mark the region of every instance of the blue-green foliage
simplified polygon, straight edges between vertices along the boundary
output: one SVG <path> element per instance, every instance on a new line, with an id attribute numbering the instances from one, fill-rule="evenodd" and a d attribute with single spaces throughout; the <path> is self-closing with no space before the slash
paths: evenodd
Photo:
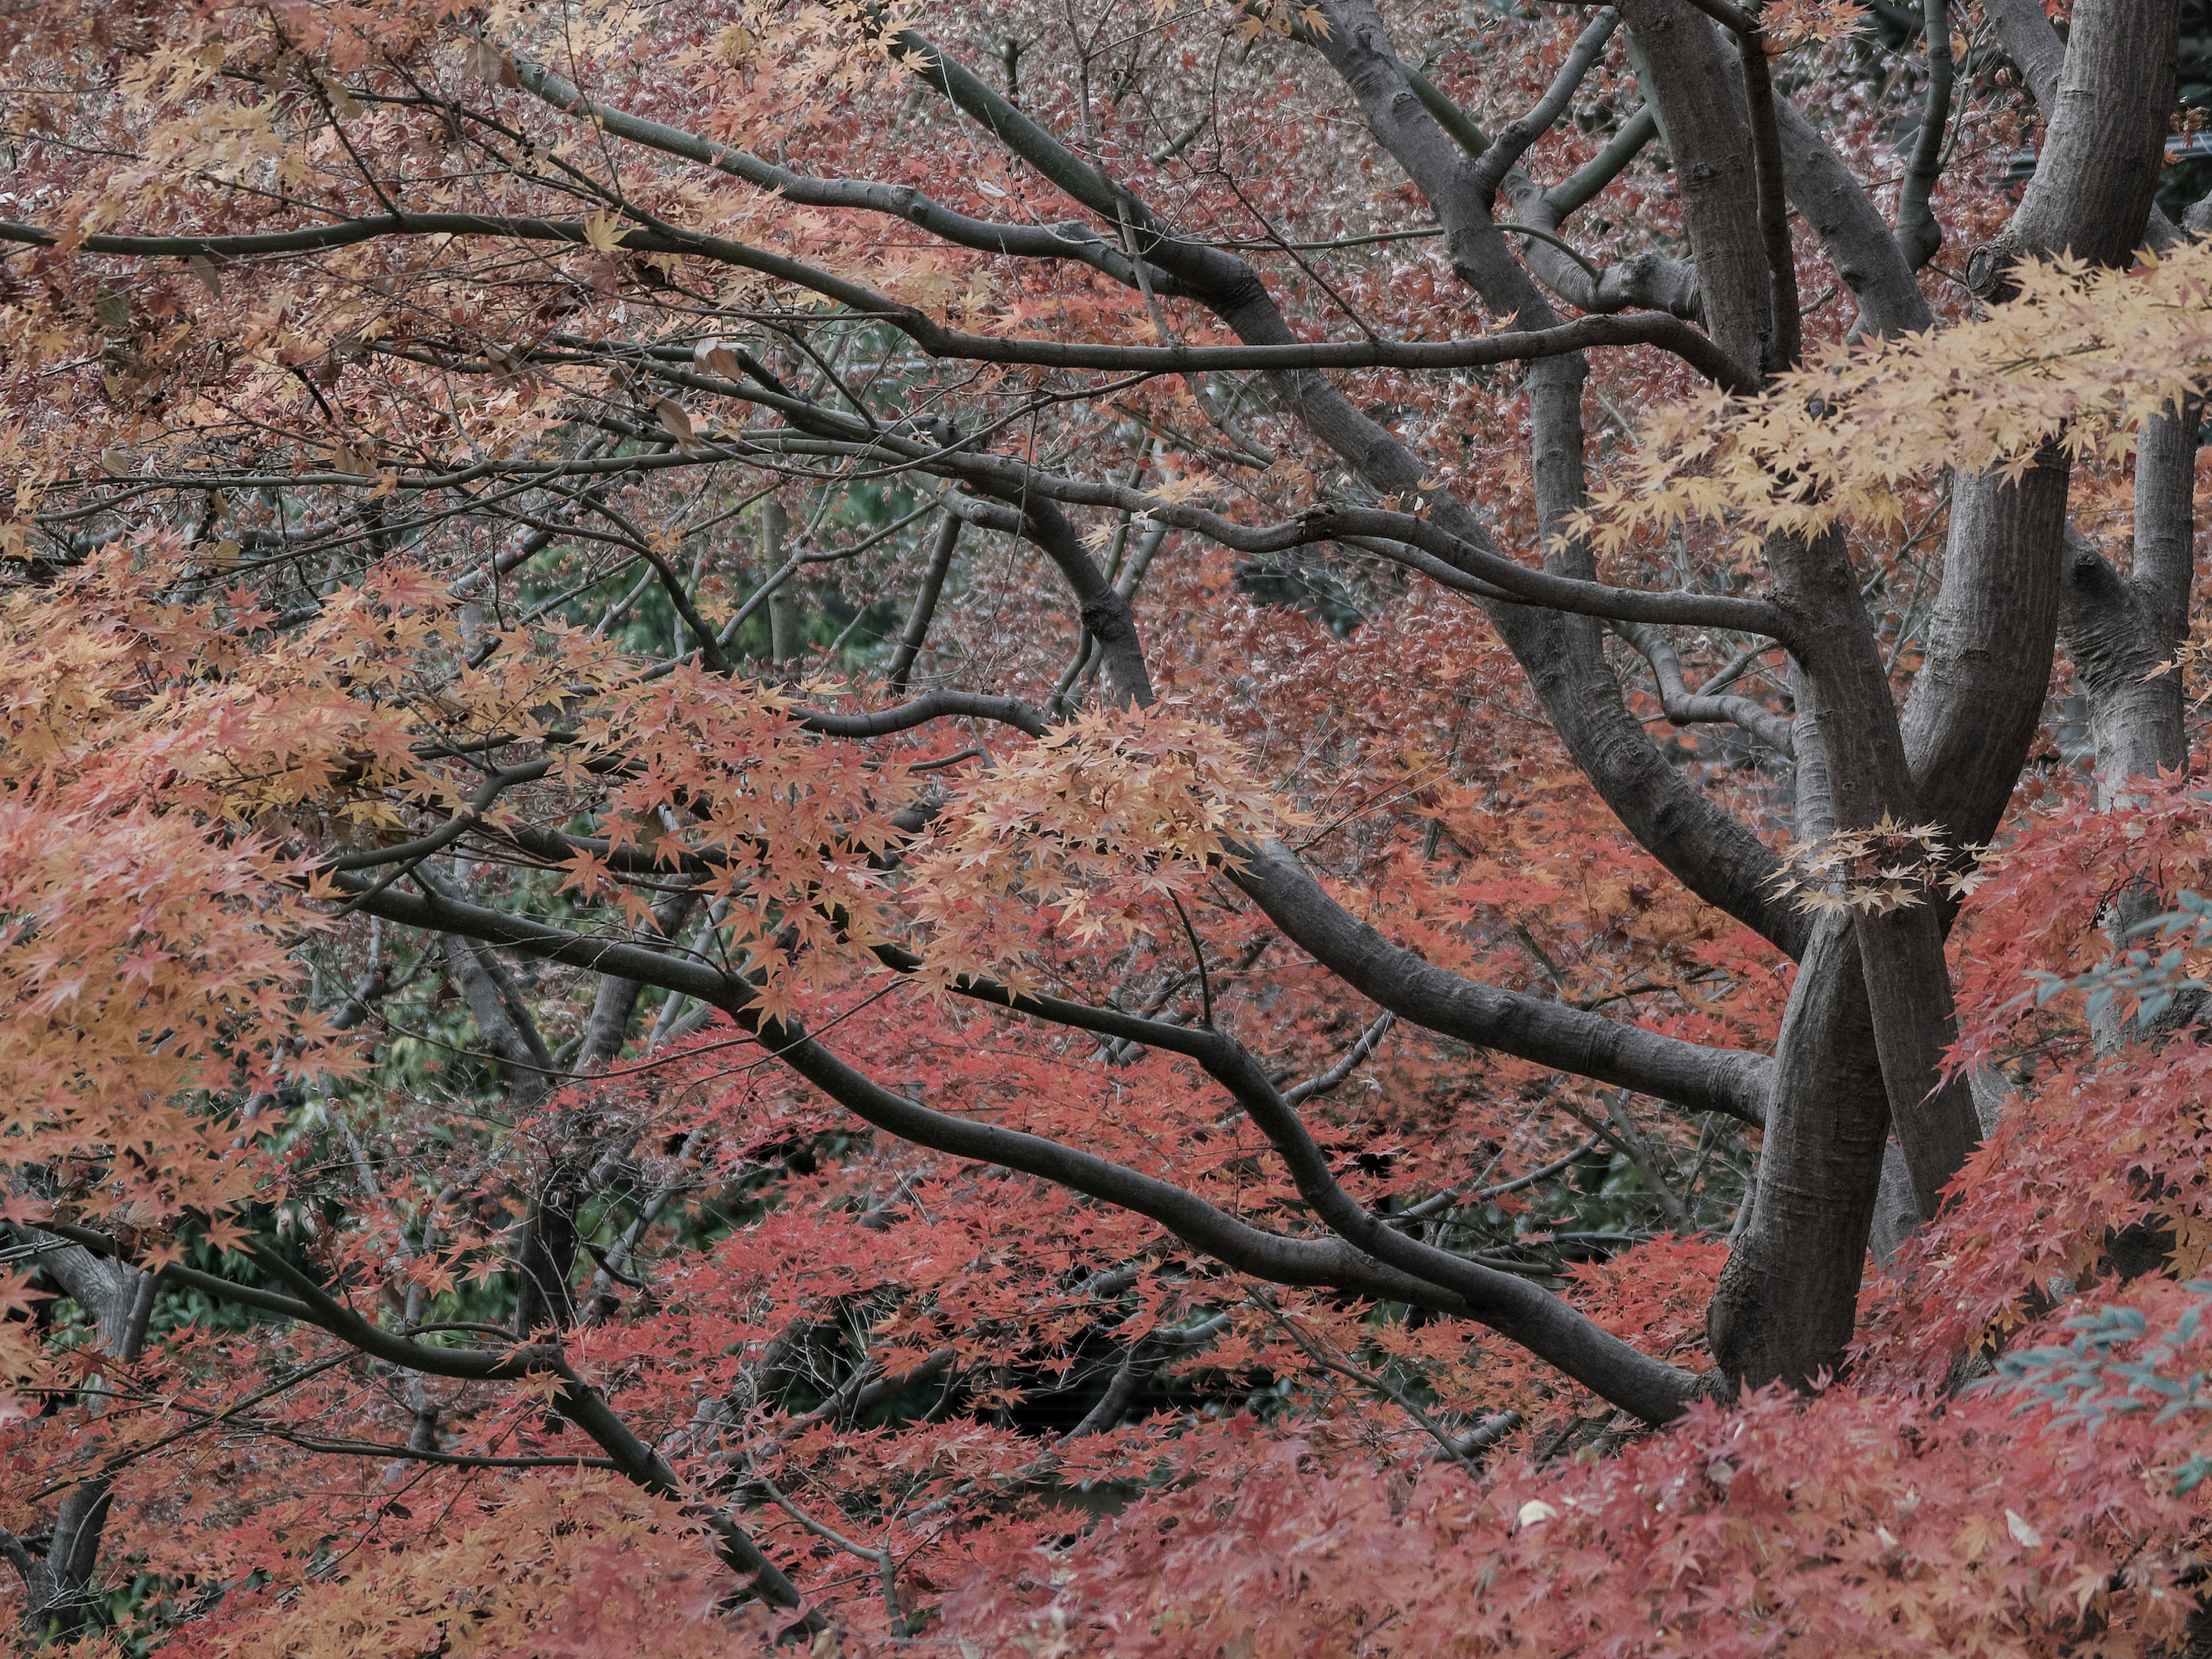
<path id="1" fill-rule="evenodd" d="M 2137 1022 L 2149 1025 L 2185 994 L 2205 993 L 2211 987 L 2186 971 L 2186 954 L 2212 943 L 2212 898 L 2185 890 L 2177 898 L 2175 909 L 2146 921 L 2132 931 L 2138 936 L 2154 942 L 2156 949 L 2139 946 L 2119 954 L 2083 974 L 2068 976 L 2038 971 L 2030 975 L 2038 981 L 2031 994 L 2039 1006 L 2069 991 L 2086 994 L 2087 1014 L 2094 1021 L 2116 1002 L 2136 1005 Z"/>
<path id="2" fill-rule="evenodd" d="M 1990 1384 L 2014 1392 L 2021 1409 L 2049 1404 L 2057 1423 L 2095 1428 L 2112 1416 L 2155 1410 L 2161 1422 L 2189 1413 L 2212 1413 L 2206 1370 L 2191 1367 L 2184 1356 L 2197 1340 L 2207 1311 L 2212 1310 L 2212 1282 L 2195 1279 L 2183 1286 L 2197 1298 L 2171 1328 L 2153 1335 L 2143 1312 L 2132 1307 L 2109 1306 L 2068 1321 L 2072 1340 L 2003 1356 Z M 2212 1473 L 2212 1458 L 2199 1451 L 2175 1471 L 2178 1491 L 2186 1494 Z"/>

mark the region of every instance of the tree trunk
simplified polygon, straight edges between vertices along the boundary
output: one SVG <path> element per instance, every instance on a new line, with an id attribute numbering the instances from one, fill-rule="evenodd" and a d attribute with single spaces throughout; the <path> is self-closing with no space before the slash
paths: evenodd
<path id="1" fill-rule="evenodd" d="M 71 1486 L 62 1498 L 43 1558 L 33 1558 L 13 1535 L 0 1528 L 0 1546 L 26 1580 L 27 1595 L 20 1627 L 34 1644 L 49 1635 L 66 1638 L 84 1630 L 91 1612 L 90 1586 L 112 1498 L 112 1480 L 98 1475 Z M 155 1278 L 121 1261 L 102 1258 L 74 1245 L 46 1252 L 41 1263 L 94 1319 L 98 1348 L 118 1365 L 131 1365 L 141 1356 L 148 1334 L 155 1287 Z M 26 1237 L 58 1244 L 51 1236 L 26 1229 Z M 98 1390 L 103 1384 L 95 1373 L 87 1386 Z"/>
<path id="2" fill-rule="evenodd" d="M 1849 956 L 1826 925 L 1801 969 L 1784 1030 L 1753 1207 L 1709 1312 L 1709 1333 L 1723 1369 L 1741 1382 L 1802 1379 L 1837 1362 L 1850 1322 L 1882 1168 L 1881 1120 L 1896 1116 L 1917 1213 L 1931 1213 L 1936 1193 L 1981 1132 L 1966 1079 L 1929 1097 L 1929 1064 L 1949 1025 L 1949 989 L 1934 907 L 1856 923 L 1864 978 L 1853 988 Z M 1956 483 L 1941 597 L 1928 656 L 1901 723 L 1910 779 L 1893 798 L 1960 842 L 1987 841 L 2002 816 L 2040 718 L 2057 623 L 2067 468 L 2049 454 L 2016 484 L 1967 477 Z M 2144 149 L 2163 138 L 2177 18 L 2170 0 L 2102 0 L 2077 8 L 2064 83 L 2073 94 L 2067 119 L 2054 119 L 2037 176 L 2004 242 L 2003 258 L 2069 247 L 2112 258 L 2141 237 L 2149 206 Z M 1847 714 L 1830 685 L 1850 653 L 1826 668 L 1810 664 L 1840 823 L 1870 821 L 1845 805 L 1849 765 L 1838 748 L 1886 725 L 1887 688 L 1858 687 L 1862 702 Z M 1880 785 L 1886 766 L 1862 744 L 1862 782 Z M 1880 1084 L 1869 1073 L 1861 1039 L 1881 1059 Z"/>

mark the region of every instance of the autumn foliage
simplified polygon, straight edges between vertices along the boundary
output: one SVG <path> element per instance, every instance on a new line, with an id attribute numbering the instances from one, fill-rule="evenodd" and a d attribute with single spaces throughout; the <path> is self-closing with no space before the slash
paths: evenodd
<path id="1" fill-rule="evenodd" d="M 2150 0 L 1964 6 L 1632 0 L 1589 16 L 1413 3 L 404 5 L 388 0 L 48 0 L 0 22 L 0 1620 L 25 1650 L 216 1656 L 728 1655 L 2169 1655 L 2203 1642 L 2212 1553 L 2212 801 L 2202 788 L 2196 441 L 2212 369 L 2212 244 L 2188 157 L 2164 170 L 2180 14 Z M 2062 70 L 2108 119 L 2045 118 Z"/>

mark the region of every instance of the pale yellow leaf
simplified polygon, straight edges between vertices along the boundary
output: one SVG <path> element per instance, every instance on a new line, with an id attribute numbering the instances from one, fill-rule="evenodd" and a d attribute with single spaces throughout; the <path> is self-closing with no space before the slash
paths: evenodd
<path id="1" fill-rule="evenodd" d="M 596 251 L 604 254 L 612 254 L 619 249 L 625 232 L 619 216 L 610 211 L 603 210 L 586 216 L 581 223 L 586 243 Z"/>

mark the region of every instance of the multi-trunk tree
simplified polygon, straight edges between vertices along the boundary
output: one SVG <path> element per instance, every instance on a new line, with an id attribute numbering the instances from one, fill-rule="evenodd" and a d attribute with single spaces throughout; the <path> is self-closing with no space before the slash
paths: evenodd
<path id="1" fill-rule="evenodd" d="M 2187 787 L 2198 395 L 2212 368 L 2212 222 L 2177 184 L 2179 4 L 1632 0 L 1613 6 L 693 3 L 639 9 L 51 2 L 6 19 L 0 316 L 10 520 L 0 529 L 0 898 L 8 1397 L 0 1534 L 25 1631 L 260 1652 L 725 1651 L 739 1636 L 1129 1652 L 1867 1650 L 2149 1651 L 2179 1639 L 2202 1577 L 2194 1274 L 2211 1239 L 2187 925 L 2208 825 Z M 2030 1340 L 2081 1297 L 2104 1310 L 2063 1349 Z"/>

